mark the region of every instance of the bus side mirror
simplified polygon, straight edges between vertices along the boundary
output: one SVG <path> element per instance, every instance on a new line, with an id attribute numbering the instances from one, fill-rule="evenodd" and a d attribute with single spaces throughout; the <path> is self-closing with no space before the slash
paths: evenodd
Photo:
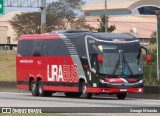
<path id="1" fill-rule="evenodd" d="M 88 69 L 90 67 L 86 64 L 82 65 L 84 66 L 84 69 Z"/>
<path id="2" fill-rule="evenodd" d="M 98 62 L 103 62 L 103 55 L 99 54 L 101 55 L 98 55 Z"/>
<path id="3" fill-rule="evenodd" d="M 146 54 L 146 62 L 150 62 L 151 60 L 151 55 L 150 54 Z"/>
<path id="4" fill-rule="evenodd" d="M 151 55 L 148 49 L 143 46 L 140 47 L 146 51 L 146 62 L 150 62 L 151 60 Z"/>

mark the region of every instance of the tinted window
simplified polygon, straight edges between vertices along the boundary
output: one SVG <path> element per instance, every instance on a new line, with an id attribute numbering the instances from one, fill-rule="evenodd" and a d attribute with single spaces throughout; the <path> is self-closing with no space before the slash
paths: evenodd
<path id="1" fill-rule="evenodd" d="M 59 39 L 60 40 L 56 39 L 58 40 L 23 40 L 19 41 L 18 46 L 18 54 L 21 56 L 68 56 L 69 54 L 69 53 L 66 46 L 65 45 L 63 41 Z"/>
<path id="2" fill-rule="evenodd" d="M 33 40 L 33 47 L 32 52 L 32 56 L 40 56 L 44 55 L 43 52 L 43 40 Z"/>
<path id="3" fill-rule="evenodd" d="M 22 40 L 24 41 L 19 41 L 18 46 L 18 54 L 21 56 L 31 56 L 32 55 L 32 51 L 33 45 L 32 46 L 33 42 L 32 40 Z"/>
<path id="4" fill-rule="evenodd" d="M 68 56 L 69 54 L 69 53 L 66 46 L 65 45 L 63 41 L 59 39 L 60 40 L 45 40 L 44 43 L 44 47 L 45 45 L 44 49 L 45 53 L 43 53 L 47 56 Z"/>

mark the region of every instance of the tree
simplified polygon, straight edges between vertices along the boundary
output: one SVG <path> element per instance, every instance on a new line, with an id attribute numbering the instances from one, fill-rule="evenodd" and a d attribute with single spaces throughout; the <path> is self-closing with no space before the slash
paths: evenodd
<path id="1" fill-rule="evenodd" d="M 79 10 L 84 3 L 83 0 L 57 0 L 56 2 L 52 2 L 52 3 L 48 5 L 47 10 L 47 14 L 52 15 L 56 20 L 56 24 L 54 29 L 52 30 L 65 30 L 69 28 L 67 27 L 69 27 L 71 23 L 75 22 L 75 19 L 77 15 L 78 14 L 74 12 L 78 10 Z"/>
<path id="2" fill-rule="evenodd" d="M 80 29 L 88 29 L 86 30 L 94 29 L 85 23 L 85 19 L 81 18 L 79 19 L 76 18 L 77 14 L 75 11 L 79 9 L 84 4 L 83 0 L 58 0 L 54 2 L 53 2 L 47 6 L 47 17 L 46 26 L 47 32 L 52 32 L 50 31 L 55 30 Z M 24 34 L 36 34 L 40 33 L 41 27 L 40 18 L 41 14 L 39 12 L 35 12 L 33 13 L 27 13 L 17 14 L 10 22 L 10 23 L 15 30 L 17 34 L 17 36 Z M 78 28 L 75 28 L 76 27 Z"/>
<path id="3" fill-rule="evenodd" d="M 150 43 L 152 44 L 156 44 L 156 31 L 154 31 L 151 36 Z"/>
<path id="4" fill-rule="evenodd" d="M 152 49 L 151 52 L 152 59 L 151 62 L 145 62 L 144 65 L 144 75 L 145 85 L 153 85 L 151 86 L 155 85 L 159 85 L 160 84 L 157 79 L 157 65 L 156 67 L 157 63 L 157 49 Z"/>
<path id="5" fill-rule="evenodd" d="M 94 31 L 95 29 L 96 28 L 92 27 L 88 24 L 86 24 L 86 19 L 84 18 L 78 18 L 76 19 L 70 23 L 70 30 L 85 30 Z"/>
<path id="6" fill-rule="evenodd" d="M 41 13 L 39 12 L 29 12 L 31 13 L 26 13 L 16 14 L 10 22 L 10 23 L 14 29 L 17 35 L 17 37 L 23 34 L 40 34 L 41 32 Z M 47 21 L 46 27 L 47 25 L 47 31 L 50 31 L 53 27 L 54 29 L 53 24 L 54 26 L 56 22 L 55 21 L 54 17 L 50 16 L 52 15 L 47 14 L 46 23 Z"/>
<path id="7" fill-rule="evenodd" d="M 40 17 L 40 13 L 35 12 L 33 13 L 23 13 L 15 15 L 15 18 L 14 16 L 11 22 L 10 20 L 10 23 L 13 27 L 15 31 L 17 34 L 17 36 L 24 34 L 33 34 L 37 33 L 36 34 L 40 33 L 40 24 L 41 26 Z"/>
<path id="8" fill-rule="evenodd" d="M 100 16 L 100 20 L 98 19 L 99 22 L 101 23 L 99 24 L 99 28 L 97 29 L 98 30 L 98 32 L 105 32 L 105 19 L 108 24 L 109 17 L 108 16 L 107 17 L 105 15 L 102 15 Z M 116 29 L 115 25 L 111 25 L 111 26 L 107 27 L 107 31 L 110 32 L 114 31 Z M 105 17 L 106 17 L 106 18 Z"/>

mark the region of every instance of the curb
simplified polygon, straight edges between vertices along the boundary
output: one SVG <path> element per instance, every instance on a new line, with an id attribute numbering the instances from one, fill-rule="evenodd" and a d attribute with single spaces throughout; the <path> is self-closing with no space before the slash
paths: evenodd
<path id="1" fill-rule="evenodd" d="M 16 82 L 4 81 L 0 81 L 0 88 L 16 88 L 16 84 L 18 84 Z"/>

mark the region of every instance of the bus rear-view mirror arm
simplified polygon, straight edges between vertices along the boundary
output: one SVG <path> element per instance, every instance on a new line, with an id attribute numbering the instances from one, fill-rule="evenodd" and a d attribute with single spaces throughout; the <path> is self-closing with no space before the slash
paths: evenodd
<path id="1" fill-rule="evenodd" d="M 146 51 L 146 62 L 150 62 L 151 60 L 151 56 L 150 52 L 146 47 L 142 46 L 140 47 Z"/>

